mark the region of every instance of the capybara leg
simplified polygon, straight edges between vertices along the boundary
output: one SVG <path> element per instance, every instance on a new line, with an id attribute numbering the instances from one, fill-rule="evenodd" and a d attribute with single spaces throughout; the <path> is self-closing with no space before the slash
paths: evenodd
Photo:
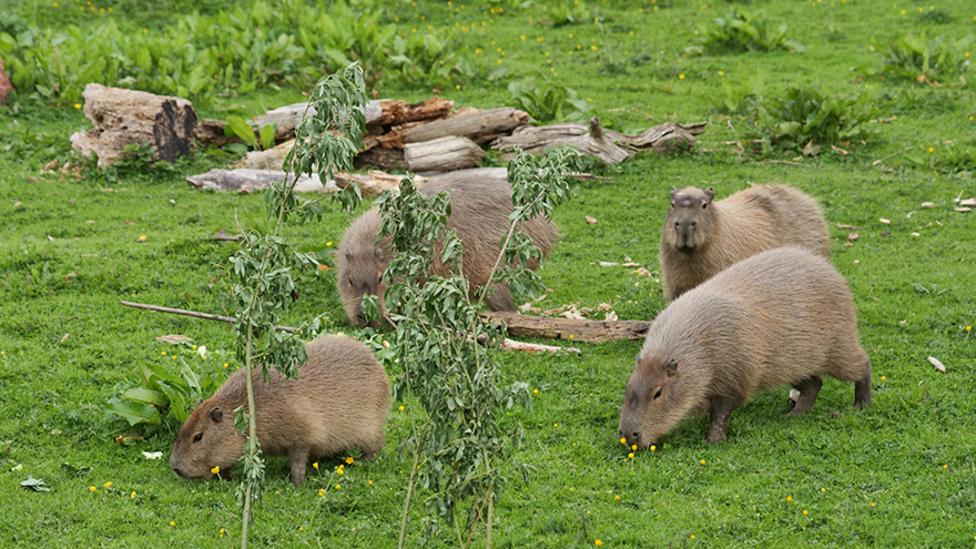
<path id="1" fill-rule="evenodd" d="M 871 367 L 870 358 L 866 358 L 867 362 L 866 371 L 862 379 L 855 381 L 855 390 L 854 407 L 860 409 L 866 408 L 870 403 L 872 399 L 871 376 Z"/>
<path id="2" fill-rule="evenodd" d="M 306 475 L 306 470 L 310 449 L 306 446 L 294 447 L 290 449 L 288 455 L 291 472 L 291 478 L 294 485 L 299 486 L 304 482 Z"/>
<path id="3" fill-rule="evenodd" d="M 362 459 L 366 461 L 373 461 L 380 452 L 382 448 L 383 444 L 382 438 L 377 442 L 373 442 L 373 443 L 361 446 Z"/>
<path id="4" fill-rule="evenodd" d="M 496 284 L 488 298 L 488 305 L 491 310 L 496 311 L 515 311 L 515 306 L 514 299 L 509 288 L 507 286 L 500 284 Z"/>
<path id="5" fill-rule="evenodd" d="M 815 402 L 819 391 L 822 385 L 822 381 L 820 377 L 816 376 L 813 376 L 793 385 L 800 393 L 798 399 L 788 415 L 796 416 L 804 414 L 809 411 Z"/>
<path id="6" fill-rule="evenodd" d="M 707 443 L 714 444 L 724 441 L 727 436 L 727 431 L 729 426 L 731 413 L 737 406 L 737 400 L 727 397 L 713 397 L 709 404 L 709 411 L 710 419 L 709 432 L 707 438 Z"/>

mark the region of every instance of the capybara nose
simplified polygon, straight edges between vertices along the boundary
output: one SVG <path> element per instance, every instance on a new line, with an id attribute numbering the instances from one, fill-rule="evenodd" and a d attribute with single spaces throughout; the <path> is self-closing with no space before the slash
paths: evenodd
<path id="1" fill-rule="evenodd" d="M 183 470 L 179 467 L 173 464 L 172 469 L 176 475 L 182 478 L 186 478 L 186 476 Z"/>

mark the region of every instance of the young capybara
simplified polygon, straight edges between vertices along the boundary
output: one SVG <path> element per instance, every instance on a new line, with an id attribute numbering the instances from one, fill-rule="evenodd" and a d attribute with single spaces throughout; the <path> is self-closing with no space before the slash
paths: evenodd
<path id="1" fill-rule="evenodd" d="M 418 190 L 427 196 L 449 191 L 451 197 L 451 215 L 448 221 L 448 228 L 455 229 L 464 247 L 461 265 L 464 275 L 471 285 L 473 299 L 487 281 L 501 249 L 501 242 L 509 228 L 508 217 L 512 209 L 509 185 L 505 177 L 492 177 L 493 170 L 466 170 L 453 174 L 432 178 Z M 383 315 L 383 273 L 393 254 L 387 241 L 378 243 L 377 238 L 381 223 L 380 212 L 374 207 L 355 220 L 343 235 L 337 254 L 337 283 L 341 300 L 350 322 L 358 327 L 366 324 L 361 304 L 364 294 L 376 295 Z M 558 230 L 550 219 L 537 217 L 523 223 L 519 229 L 526 233 L 545 256 L 558 238 Z M 494 310 L 515 310 L 513 295 L 506 286 L 498 284 L 488 296 L 488 306 Z M 443 265 L 435 260 L 434 273 L 441 275 L 448 274 Z M 538 263 L 534 262 L 528 266 L 535 269 Z"/>
<path id="2" fill-rule="evenodd" d="M 715 194 L 711 188 L 703 190 L 695 187 L 671 190 L 670 209 L 662 230 L 660 256 L 665 296 L 669 302 L 735 263 L 763 251 L 784 245 L 794 245 L 806 248 L 825 257 L 829 256 L 829 233 L 822 211 L 815 199 L 792 187 L 781 185 L 759 185 L 740 191 L 721 201 L 713 202 Z"/>
<path id="3" fill-rule="evenodd" d="M 855 383 L 854 407 L 863 408 L 871 401 L 871 363 L 858 341 L 855 307 L 847 282 L 825 258 L 798 247 L 791 246 L 765 251 L 737 263 L 672 302 L 653 321 L 625 391 L 619 423 L 620 436 L 643 448 L 655 442 L 688 414 L 707 412 L 711 418 L 707 440 L 713 444 L 725 439 L 731 413 L 759 391 L 789 384 L 801 393 L 790 414 L 803 414 L 813 406 L 824 374 Z"/>
<path id="4" fill-rule="evenodd" d="M 344 336 L 322 336 L 306 344 L 308 360 L 299 370 L 299 378 L 289 379 L 275 370 L 270 373 L 270 382 L 265 382 L 259 368 L 252 375 L 256 409 L 257 435 L 262 451 L 269 455 L 288 455 L 292 480 L 296 486 L 304 481 L 309 458 L 327 457 L 358 447 L 367 460 L 381 451 L 384 441 L 384 430 L 391 400 L 389 384 L 385 371 L 364 344 Z M 186 478 L 209 478 L 212 467 L 219 466 L 223 471 L 230 468 L 243 457 L 245 439 L 236 429 L 234 423 L 235 409 L 245 405 L 246 393 L 244 370 L 233 373 L 214 396 L 200 404 L 184 423 L 171 451 L 170 465 L 178 476 Z"/>

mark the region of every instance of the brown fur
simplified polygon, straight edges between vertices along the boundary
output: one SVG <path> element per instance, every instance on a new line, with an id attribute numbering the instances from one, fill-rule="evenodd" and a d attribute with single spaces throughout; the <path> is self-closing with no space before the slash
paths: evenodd
<path id="1" fill-rule="evenodd" d="M 253 373 L 258 439 L 263 452 L 270 455 L 288 455 L 294 484 L 304 481 L 306 464 L 309 458 L 327 457 L 359 447 L 367 459 L 381 451 L 384 441 L 384 430 L 391 399 L 389 385 L 385 371 L 363 344 L 344 336 L 322 336 L 306 344 L 308 360 L 300 369 L 298 379 L 288 379 L 276 371 L 270 372 L 270 382 L 266 383 L 259 369 Z M 246 382 L 243 370 L 237 370 L 212 397 L 203 403 L 186 420 L 172 448 L 170 463 L 175 473 L 186 478 L 202 478 L 210 476 L 211 467 L 218 466 L 223 470 L 229 469 L 242 458 L 245 439 L 234 427 L 235 409 L 246 404 Z M 200 433 L 202 438 L 192 441 Z"/>
<path id="2" fill-rule="evenodd" d="M 472 299 L 487 281 L 501 248 L 501 240 L 507 233 L 511 208 L 510 187 L 504 179 L 478 176 L 479 169 L 453 176 L 443 176 L 429 181 L 419 190 L 429 196 L 447 190 L 451 195 L 452 212 L 447 226 L 456 230 L 464 248 L 462 263 L 463 274 L 471 284 Z M 382 313 L 382 296 L 385 290 L 382 281 L 382 274 L 391 258 L 392 253 L 388 242 L 376 243 L 382 218 L 374 207 L 355 220 L 343 235 L 337 254 L 337 282 L 341 300 L 351 324 L 359 326 L 364 324 L 361 301 L 364 294 L 378 295 Z M 549 219 L 538 217 L 521 224 L 520 229 L 530 236 L 545 256 L 558 238 L 558 229 Z M 498 284 L 488 298 L 488 306 L 494 310 L 514 310 L 515 304 L 509 288 Z M 434 273 L 443 276 L 448 273 L 442 264 L 435 262 Z"/>
<path id="3" fill-rule="evenodd" d="M 711 415 L 709 442 L 724 440 L 730 412 L 750 399 L 758 391 L 791 384 L 802 393 L 791 414 L 802 414 L 812 406 L 823 374 L 855 383 L 855 407 L 865 407 L 870 401 L 870 359 L 858 342 L 855 307 L 846 281 L 825 258 L 793 246 L 767 251 L 741 261 L 675 300 L 653 321 L 626 390 L 620 416 L 620 432 L 632 445 L 649 446 L 689 414 L 706 411 Z"/>
<path id="4" fill-rule="evenodd" d="M 813 198 L 792 187 L 781 185 L 761 185 L 746 189 L 718 202 L 713 202 L 714 192 L 691 187 L 671 191 L 671 206 L 662 231 L 660 256 L 665 297 L 670 301 L 703 282 L 734 263 L 768 249 L 786 245 L 794 245 L 806 248 L 825 257 L 829 256 L 829 232 L 821 209 Z"/>

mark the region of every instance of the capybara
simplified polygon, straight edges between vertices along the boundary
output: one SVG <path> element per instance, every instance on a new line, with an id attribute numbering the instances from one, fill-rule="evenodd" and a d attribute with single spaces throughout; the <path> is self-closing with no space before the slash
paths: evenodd
<path id="1" fill-rule="evenodd" d="M 759 185 L 738 192 L 723 200 L 712 202 L 716 193 L 710 188 L 704 190 L 694 187 L 671 190 L 670 208 L 662 231 L 660 256 L 665 297 L 670 301 L 742 259 L 779 246 L 794 245 L 806 248 L 825 257 L 829 256 L 829 233 L 822 211 L 815 199 L 792 187 L 781 185 Z"/>
<path id="2" fill-rule="evenodd" d="M 327 457 L 358 448 L 367 460 L 381 451 L 384 441 L 384 430 L 391 400 L 389 384 L 385 371 L 363 343 L 344 336 L 322 336 L 306 344 L 308 361 L 300 367 L 297 379 L 289 379 L 277 371 L 270 371 L 270 382 L 265 382 L 259 367 L 252 374 L 256 411 L 257 435 L 262 451 L 269 455 L 288 455 L 292 481 L 297 485 L 304 481 L 309 458 Z M 232 374 L 214 396 L 200 404 L 184 423 L 171 451 L 170 465 L 176 474 L 185 478 L 203 478 L 211 475 L 211 469 L 216 466 L 224 470 L 231 468 L 243 455 L 245 439 L 234 426 L 235 409 L 246 404 L 246 380 L 242 369 Z"/>
<path id="3" fill-rule="evenodd" d="M 505 178 L 494 176 L 497 171 L 477 169 L 432 178 L 418 190 L 426 196 L 449 191 L 451 198 L 451 214 L 447 224 L 448 228 L 455 229 L 463 245 L 461 268 L 470 285 L 473 299 L 487 282 L 501 249 L 501 242 L 509 228 L 508 217 L 512 209 L 509 184 Z M 341 300 L 350 322 L 357 326 L 365 325 L 365 320 L 361 304 L 364 294 L 376 295 L 383 315 L 383 273 L 392 257 L 389 241 L 376 242 L 382 220 L 377 208 L 372 208 L 355 220 L 343 235 L 337 254 L 337 282 Z M 530 237 L 543 254 L 547 254 L 558 238 L 558 230 L 552 221 L 543 217 L 536 217 L 521 224 L 519 228 Z M 497 283 L 486 300 L 492 310 L 515 310 L 514 299 L 508 287 Z M 435 273 L 443 276 L 448 274 L 444 265 L 435 260 L 433 269 Z M 532 262 L 529 267 L 535 269 L 538 262 Z"/>
<path id="4" fill-rule="evenodd" d="M 713 444 L 725 439 L 731 412 L 748 401 L 758 391 L 789 384 L 801 393 L 790 414 L 799 415 L 811 409 L 822 383 L 820 376 L 825 374 L 854 383 L 854 407 L 863 408 L 871 401 L 871 362 L 859 343 L 853 299 L 846 281 L 826 259 L 800 247 L 791 246 L 765 251 L 737 263 L 670 303 L 652 322 L 625 391 L 619 424 L 620 436 L 643 448 L 655 442 L 681 420 L 692 413 L 707 412 L 711 418 L 707 440 Z"/>

